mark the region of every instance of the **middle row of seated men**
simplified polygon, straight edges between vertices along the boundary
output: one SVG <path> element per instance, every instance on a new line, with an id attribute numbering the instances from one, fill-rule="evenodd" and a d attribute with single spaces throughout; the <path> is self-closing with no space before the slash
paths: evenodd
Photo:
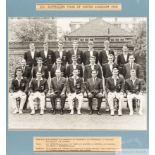
<path id="1" fill-rule="evenodd" d="M 97 107 L 97 114 L 101 114 L 101 108 L 102 98 L 107 94 L 108 103 L 110 107 L 110 112 L 111 116 L 114 116 L 115 112 L 113 101 L 116 97 L 119 101 L 118 115 L 121 116 L 122 114 L 122 108 L 124 100 L 124 93 L 128 94 L 127 95 L 128 103 L 130 111 L 130 115 L 133 115 L 133 111 L 132 102 L 133 98 L 136 98 L 140 100 L 140 105 L 139 114 L 142 115 L 144 101 L 143 90 L 143 85 L 140 79 L 137 78 L 135 69 L 130 69 L 130 78 L 124 80 L 124 77 L 119 76 L 119 72 L 117 68 L 112 68 L 112 75 L 105 79 L 106 86 L 103 84 L 103 80 L 98 77 L 98 71 L 95 67 L 91 72 L 91 77 L 88 77 L 84 83 L 83 79 L 79 75 L 79 70 L 76 68 L 73 69 L 72 75 L 68 78 L 63 77 L 61 70 L 57 68 L 55 72 L 55 77 L 52 78 L 50 88 L 49 87 L 46 78 L 43 78 L 44 74 L 38 70 L 36 73 L 36 77 L 31 80 L 30 82 L 23 77 L 23 73 L 22 68 L 16 68 L 16 77 L 12 81 L 11 87 L 12 97 L 12 106 L 14 110 L 13 113 L 17 113 L 22 114 L 23 112 L 23 107 L 26 101 L 27 96 L 28 98 L 28 103 L 31 109 L 31 115 L 35 115 L 35 99 L 38 98 L 40 99 L 40 114 L 43 115 L 45 107 L 45 98 L 48 94 L 50 97 L 54 115 L 56 112 L 56 99 L 59 98 L 61 99 L 61 114 L 65 113 L 64 112 L 65 101 L 68 97 L 68 103 L 71 111 L 70 114 L 74 114 L 74 104 L 73 100 L 78 100 L 77 114 L 81 114 L 81 107 L 83 103 L 84 92 L 86 92 L 88 99 L 90 111 L 89 114 L 93 114 L 93 98 L 97 98 L 98 102 Z M 18 106 L 16 102 L 16 98 L 20 98 L 20 105 Z"/>
<path id="2" fill-rule="evenodd" d="M 114 56 L 114 55 L 112 54 L 108 55 L 108 63 L 106 63 L 102 66 L 99 65 L 95 63 L 96 58 L 94 56 L 90 57 L 90 64 L 83 66 L 77 63 L 77 57 L 73 55 L 72 58 L 73 63 L 66 66 L 64 66 L 62 65 L 62 61 L 59 57 L 58 59 L 57 57 L 56 64 L 53 65 L 50 71 L 48 71 L 47 67 L 43 65 L 43 61 L 41 57 L 40 56 L 37 60 L 37 66 L 36 66 L 31 69 L 29 68 L 31 67 L 26 66 L 26 62 L 24 58 L 21 63 L 21 67 L 23 71 L 23 76 L 27 78 L 30 82 L 31 78 L 36 78 L 36 74 L 38 71 L 42 73 L 44 78 L 48 79 L 49 77 L 52 78 L 55 76 L 55 72 L 56 70 L 60 70 L 62 72 L 62 76 L 64 77 L 68 77 L 72 76 L 73 72 L 73 68 L 74 70 L 75 68 L 79 70 L 79 76 L 84 78 L 84 81 L 91 77 L 91 71 L 95 69 L 98 73 L 97 77 L 101 78 L 101 80 L 103 76 L 105 79 L 111 76 L 112 76 L 112 69 L 114 68 L 118 68 L 121 75 L 126 79 L 130 77 L 130 71 L 131 69 L 135 69 L 136 70 L 136 74 L 138 78 L 142 77 L 142 73 L 140 70 L 140 65 L 135 63 L 134 61 L 135 59 L 134 55 L 130 55 L 129 57 L 129 61 L 128 63 L 124 65 L 122 69 L 121 70 L 115 62 L 114 64 Z M 15 75 L 16 77 L 16 73 L 15 71 Z"/>

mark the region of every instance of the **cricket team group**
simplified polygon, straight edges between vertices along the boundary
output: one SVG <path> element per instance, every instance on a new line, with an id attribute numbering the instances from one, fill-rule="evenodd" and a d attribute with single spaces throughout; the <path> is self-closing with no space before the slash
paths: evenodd
<path id="1" fill-rule="evenodd" d="M 126 96 L 129 110 L 129 115 L 134 115 L 133 100 L 136 99 L 139 105 L 138 115 L 143 115 L 143 108 L 145 99 L 144 97 L 145 85 L 144 74 L 140 66 L 136 61 L 136 56 L 131 52 L 130 52 L 127 44 L 122 45 L 122 53 L 116 56 L 114 50 L 109 49 L 110 45 L 108 39 L 104 43 L 104 49 L 100 51 L 95 50 L 93 41 L 88 41 L 88 49 L 84 51 L 80 50 L 78 41 L 74 40 L 72 46 L 73 46 L 71 50 L 66 51 L 64 47 L 64 42 L 60 40 L 58 43 L 58 49 L 55 51 L 49 48 L 49 44 L 46 40 L 43 44 L 42 50 L 38 51 L 36 50 L 34 41 L 29 44 L 29 51 L 25 52 L 20 64 L 16 68 L 14 72 L 14 77 L 11 82 L 10 92 L 11 100 L 11 106 L 13 110 L 13 114 L 23 114 L 23 109 L 27 104 L 31 110 L 30 114 L 33 115 L 36 113 L 35 106 L 37 98 L 39 101 L 40 111 L 40 115 L 44 114 L 46 102 L 46 96 L 50 99 L 52 107 L 52 114 L 60 113 L 62 115 L 66 113 L 64 108 L 67 98 L 71 115 L 75 114 L 75 112 L 80 115 L 82 113 L 81 109 L 84 97 L 88 98 L 89 114 L 97 113 L 98 115 L 102 115 L 101 109 L 102 99 L 105 98 L 106 102 L 106 112 L 108 109 L 111 116 L 117 115 L 122 116 L 122 108 Z M 97 111 L 93 109 L 94 99 L 95 97 L 97 101 Z M 57 100 L 59 97 L 61 108 L 57 110 Z M 114 102 L 116 98 L 118 102 L 118 107 L 116 111 Z M 76 100 L 77 104 L 76 111 L 74 105 Z M 17 105 L 17 99 L 21 103 Z"/>

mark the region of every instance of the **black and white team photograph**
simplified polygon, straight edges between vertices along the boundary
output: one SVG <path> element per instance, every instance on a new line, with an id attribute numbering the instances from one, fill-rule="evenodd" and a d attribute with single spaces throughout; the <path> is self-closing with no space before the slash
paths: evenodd
<path id="1" fill-rule="evenodd" d="M 56 17 L 10 17 L 8 21 L 8 75 L 8 128 L 11 130 L 129 130 L 147 130 L 147 110 L 148 106 L 147 97 L 147 53 L 147 18 L 139 17 Z"/>

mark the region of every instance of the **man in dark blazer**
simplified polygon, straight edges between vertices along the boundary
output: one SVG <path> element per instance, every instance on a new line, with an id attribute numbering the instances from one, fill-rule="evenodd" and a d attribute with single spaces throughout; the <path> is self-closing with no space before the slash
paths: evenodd
<path id="1" fill-rule="evenodd" d="M 48 86 L 47 80 L 44 78 L 42 78 L 42 73 L 38 71 L 36 75 L 36 78 L 33 79 L 30 85 L 30 90 L 29 101 L 29 105 L 31 109 L 31 113 L 29 114 L 34 115 L 35 113 L 35 102 L 36 104 L 35 99 L 37 99 L 37 97 L 40 101 L 40 115 L 43 115 L 44 114 L 45 104 L 45 97 L 49 89 Z"/>
<path id="2" fill-rule="evenodd" d="M 66 67 L 62 65 L 62 62 L 60 58 L 57 58 L 56 63 L 57 64 L 54 64 L 51 70 L 51 78 L 55 77 L 55 74 L 56 70 L 60 70 L 62 74 L 61 75 L 62 77 L 66 77 Z"/>
<path id="3" fill-rule="evenodd" d="M 108 55 L 110 54 L 114 55 L 114 51 L 110 50 L 109 46 L 109 42 L 107 39 L 104 43 L 104 50 L 100 51 L 98 58 L 99 58 L 100 65 L 103 66 L 103 64 L 108 63 Z"/>
<path id="4" fill-rule="evenodd" d="M 123 74 L 123 68 L 125 64 L 129 62 L 129 54 L 130 56 L 128 47 L 125 43 L 125 45 L 123 45 L 122 50 L 122 54 L 118 55 L 117 58 L 117 62 L 119 69 L 119 73 L 122 74 Z"/>
<path id="5" fill-rule="evenodd" d="M 58 43 L 58 49 L 59 50 L 55 51 L 55 59 L 56 61 L 59 57 L 61 59 L 63 67 L 64 65 L 65 67 L 67 63 L 68 65 L 69 61 L 69 56 L 67 51 L 65 50 L 64 50 L 63 46 L 64 48 L 64 44 L 62 40 L 59 40 Z"/>
<path id="6" fill-rule="evenodd" d="M 77 64 L 77 57 L 73 55 L 72 56 L 72 64 L 70 64 L 67 66 L 67 70 L 66 71 L 67 77 L 69 77 L 73 76 L 73 71 L 74 69 L 78 69 L 79 73 L 78 76 L 82 78 L 83 76 L 83 69 L 81 65 L 79 64 Z"/>
<path id="7" fill-rule="evenodd" d="M 69 64 L 72 64 L 72 55 L 75 55 L 77 58 L 77 62 L 78 64 L 82 64 L 83 62 L 83 52 L 82 51 L 78 49 L 78 44 L 79 46 L 78 41 L 74 40 L 73 43 L 73 49 L 69 51 L 68 52 L 69 60 Z"/>
<path id="8" fill-rule="evenodd" d="M 87 81 L 87 79 L 91 78 L 92 76 L 91 72 L 92 74 L 92 70 L 96 70 L 97 72 L 97 77 L 102 79 L 102 72 L 100 66 L 97 64 L 95 64 L 95 57 L 93 56 L 91 57 L 90 58 L 90 64 L 85 66 L 84 73 L 84 80 Z"/>
<path id="9" fill-rule="evenodd" d="M 90 64 L 90 57 L 95 56 L 96 60 L 96 63 L 95 61 L 96 65 L 98 62 L 98 53 L 99 52 L 95 51 L 93 47 L 94 47 L 94 45 L 93 41 L 89 41 L 88 44 L 88 50 L 83 53 L 83 59 L 84 65 L 86 65 Z"/>
<path id="10" fill-rule="evenodd" d="M 24 58 L 26 61 L 26 65 L 28 65 L 31 69 L 35 66 L 37 65 L 37 59 L 39 56 L 39 51 L 38 53 L 35 49 L 35 47 L 34 43 L 30 43 L 29 46 L 30 50 L 24 53 Z"/>
<path id="11" fill-rule="evenodd" d="M 79 114 L 80 116 L 81 112 L 81 108 L 83 101 L 83 96 L 84 90 L 83 79 L 78 76 L 78 69 L 74 69 L 73 72 L 73 76 L 68 79 L 67 87 L 68 101 L 71 112 L 70 113 L 72 116 L 74 113 L 74 107 L 73 100 L 78 100 L 77 114 Z"/>
<path id="12" fill-rule="evenodd" d="M 90 115 L 93 114 L 92 103 L 93 105 L 93 98 L 97 98 L 98 102 L 97 110 L 98 108 L 97 114 L 99 115 L 101 114 L 100 110 L 103 96 L 103 88 L 102 79 L 98 78 L 97 77 L 97 72 L 96 70 L 92 70 L 92 78 L 88 79 L 87 82 L 87 91 L 89 103 L 90 111 L 89 115 L 90 113 Z"/>
<path id="13" fill-rule="evenodd" d="M 136 70 L 136 74 L 137 78 L 138 78 L 142 77 L 142 73 L 140 71 L 141 66 L 140 65 L 135 63 L 135 61 L 134 63 L 135 59 L 134 55 L 130 55 L 129 58 L 129 62 L 128 63 L 124 65 L 123 70 L 123 75 L 125 79 L 131 78 L 130 77 L 130 72 L 132 69 Z"/>
<path id="14" fill-rule="evenodd" d="M 114 62 L 114 56 L 112 55 L 108 55 L 108 63 L 103 64 L 102 69 L 104 78 L 107 79 L 107 78 L 112 76 L 112 72 L 113 68 L 117 68 L 119 66 L 115 63 Z"/>
<path id="15" fill-rule="evenodd" d="M 21 68 L 17 68 L 16 71 L 16 77 L 12 80 L 10 92 L 13 94 L 11 94 L 12 100 L 12 106 L 14 110 L 13 113 L 15 114 L 17 113 L 22 114 L 23 112 L 23 108 L 26 101 L 26 94 L 28 90 L 28 83 L 27 79 L 22 76 L 22 70 Z M 19 97 L 20 99 L 20 104 L 21 105 L 17 106 L 17 102 L 16 102 Z"/>
<path id="16" fill-rule="evenodd" d="M 142 110 L 143 112 L 144 98 L 143 94 L 144 88 L 144 84 L 143 86 L 142 80 L 138 79 L 136 76 L 136 71 L 137 70 L 134 69 L 130 70 L 130 73 L 131 77 L 126 80 L 125 83 L 125 90 L 127 94 L 128 103 L 130 111 L 129 115 L 133 115 L 133 107 L 132 102 L 134 98 L 138 99 L 140 100 L 140 104 L 139 113 L 140 115 L 144 115 L 143 114 Z"/>
<path id="17" fill-rule="evenodd" d="M 56 114 L 56 99 L 59 98 L 61 99 L 61 109 L 60 113 L 62 116 L 64 109 L 66 97 L 66 80 L 65 78 L 61 76 L 61 72 L 60 70 L 56 70 L 55 75 L 56 73 L 56 77 L 52 78 L 51 81 L 50 91 L 51 97 L 51 102 L 53 109 L 53 114 Z"/>
<path id="18" fill-rule="evenodd" d="M 24 79 L 25 77 L 28 81 L 29 82 L 30 81 L 32 76 L 31 75 L 31 71 L 30 67 L 26 65 L 26 63 L 25 59 L 22 59 L 21 62 L 21 66 L 20 67 L 22 71 L 22 75 Z M 15 70 L 15 78 L 16 76 L 17 69 L 19 68 L 18 66 Z"/>
<path id="19" fill-rule="evenodd" d="M 119 101 L 119 105 L 118 114 L 120 117 L 122 114 L 122 106 L 124 102 L 124 85 L 125 83 L 123 78 L 119 76 L 118 77 L 119 72 L 117 68 L 114 68 L 112 72 L 112 77 L 107 78 L 106 83 L 106 90 L 108 94 L 108 102 L 110 107 L 111 113 L 110 111 L 111 116 L 114 116 L 114 100 L 116 97 Z"/>
<path id="20" fill-rule="evenodd" d="M 41 72 L 42 73 L 42 77 L 48 79 L 49 76 L 47 67 L 43 66 L 43 62 L 41 56 L 40 59 L 39 57 L 37 61 L 37 65 L 38 66 L 34 67 L 33 72 L 33 78 L 37 78 L 36 77 L 37 72 Z"/>
<path id="21" fill-rule="evenodd" d="M 44 42 L 43 46 L 43 50 L 41 51 L 40 52 L 40 57 L 41 57 L 43 61 L 43 64 L 48 70 L 49 73 L 51 70 L 51 68 L 55 61 L 55 53 L 51 50 L 50 50 L 48 46 L 48 42 Z"/>

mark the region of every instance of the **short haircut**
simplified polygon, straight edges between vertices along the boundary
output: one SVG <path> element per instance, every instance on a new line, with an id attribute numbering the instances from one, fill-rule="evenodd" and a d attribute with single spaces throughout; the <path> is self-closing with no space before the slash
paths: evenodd
<path id="1" fill-rule="evenodd" d="M 26 61 L 23 57 L 21 60 L 22 63 L 22 61 L 26 62 Z"/>
<path id="2" fill-rule="evenodd" d="M 130 54 L 129 57 L 130 58 L 132 56 L 135 58 L 134 54 Z"/>
<path id="3" fill-rule="evenodd" d="M 116 67 L 112 69 L 112 73 L 114 71 L 118 71 L 119 73 L 118 67 L 117 69 Z"/>
<path id="4" fill-rule="evenodd" d="M 105 40 L 104 43 L 108 42 L 109 43 L 110 43 L 109 40 Z"/>
<path id="5" fill-rule="evenodd" d="M 109 50 L 109 55 L 113 55 L 114 56 L 115 55 L 113 50 Z"/>
<path id="6" fill-rule="evenodd" d="M 33 45 L 32 44 L 34 45 L 34 42 L 30 42 L 29 45 Z"/>
<path id="7" fill-rule="evenodd" d="M 43 61 L 41 57 L 40 56 L 37 60 L 37 63 L 39 61 Z"/>
<path id="8" fill-rule="evenodd" d="M 126 46 L 128 49 L 128 44 L 123 44 L 122 48 L 123 47 Z"/>

